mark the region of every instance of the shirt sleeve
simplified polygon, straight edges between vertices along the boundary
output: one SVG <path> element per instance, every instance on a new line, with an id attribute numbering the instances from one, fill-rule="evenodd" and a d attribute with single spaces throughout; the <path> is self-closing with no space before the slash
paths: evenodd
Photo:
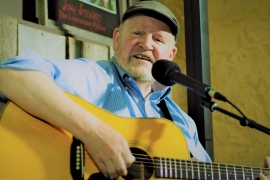
<path id="1" fill-rule="evenodd" d="M 55 67 L 49 61 L 30 49 L 26 49 L 24 52 L 19 55 L 3 61 L 0 64 L 0 68 L 10 68 L 22 70 L 32 70 L 39 71 L 45 73 L 51 77 L 53 78 L 55 75 L 55 71 L 56 73 Z"/>
<path id="2" fill-rule="evenodd" d="M 30 49 L 26 49 L 24 52 L 19 55 L 3 61 L 0 64 L 0 68 L 11 68 L 20 70 L 37 71 L 47 74 L 63 91 L 68 92 L 75 95 L 80 97 L 90 102 L 95 102 L 97 97 L 101 97 L 108 86 L 108 84 L 113 84 L 112 72 L 109 76 L 108 72 L 94 61 L 89 60 L 81 58 L 79 59 L 58 59 L 42 57 L 42 56 Z M 0 98 L 5 98 L 0 93 Z"/>

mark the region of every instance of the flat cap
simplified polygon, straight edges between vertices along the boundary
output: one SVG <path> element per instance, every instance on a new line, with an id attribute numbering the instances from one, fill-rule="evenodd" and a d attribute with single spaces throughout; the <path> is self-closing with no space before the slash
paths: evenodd
<path id="1" fill-rule="evenodd" d="M 152 17 L 158 19 L 167 24 L 170 28 L 172 33 L 175 37 L 176 41 L 177 40 L 179 33 L 179 23 L 174 14 L 165 6 L 157 1 L 153 1 L 149 0 L 151 1 L 140 1 L 129 7 L 128 8 L 123 15 L 122 19 L 122 23 L 123 22 L 130 17 L 135 14 L 141 13 Z"/>

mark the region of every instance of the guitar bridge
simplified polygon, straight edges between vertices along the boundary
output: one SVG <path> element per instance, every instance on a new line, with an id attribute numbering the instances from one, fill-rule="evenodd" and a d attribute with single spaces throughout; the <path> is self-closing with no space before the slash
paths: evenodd
<path id="1" fill-rule="evenodd" d="M 71 144 L 70 151 L 70 172 L 73 179 L 79 180 L 83 180 L 84 178 L 84 173 L 85 161 L 84 150 L 84 146 L 82 142 L 74 137 L 73 136 L 73 140 Z"/>

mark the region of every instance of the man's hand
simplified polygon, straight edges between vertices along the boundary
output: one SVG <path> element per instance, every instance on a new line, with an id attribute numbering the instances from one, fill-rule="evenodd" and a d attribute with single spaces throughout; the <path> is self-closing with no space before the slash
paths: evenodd
<path id="1" fill-rule="evenodd" d="M 88 135 L 86 135 L 86 139 L 83 140 L 87 150 L 90 154 L 97 166 L 104 176 L 108 178 L 115 179 L 119 177 L 119 176 L 123 176 L 127 175 L 127 168 L 135 161 L 135 157 L 132 155 L 127 142 L 122 136 L 121 134 L 116 131 L 111 127 L 107 124 L 99 120 L 95 127 L 91 128 Z"/>
<path id="2" fill-rule="evenodd" d="M 259 174 L 259 179 L 262 180 L 270 180 L 270 174 L 270 169 L 269 170 L 269 171 L 265 172 L 264 174 L 262 173 Z M 270 162 L 270 157 L 266 157 L 264 161 L 264 166 L 267 168 L 270 168 Z"/>

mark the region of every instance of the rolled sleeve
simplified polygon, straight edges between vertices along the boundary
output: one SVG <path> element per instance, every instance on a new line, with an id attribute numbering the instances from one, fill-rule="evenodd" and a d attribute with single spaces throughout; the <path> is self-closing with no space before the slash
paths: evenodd
<path id="1" fill-rule="evenodd" d="M 44 73 L 48 75 L 53 78 L 55 75 L 56 70 L 53 64 L 49 61 L 30 49 L 26 49 L 24 52 L 17 56 L 3 61 L 0 64 L 0 68 L 9 68 L 21 70 L 30 70 L 39 71 Z"/>

